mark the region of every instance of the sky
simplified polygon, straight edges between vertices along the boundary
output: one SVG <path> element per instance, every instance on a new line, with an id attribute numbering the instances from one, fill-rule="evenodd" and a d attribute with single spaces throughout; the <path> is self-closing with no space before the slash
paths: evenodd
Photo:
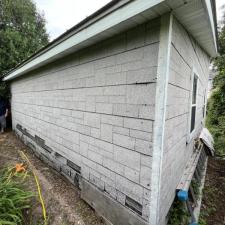
<path id="1" fill-rule="evenodd" d="M 44 13 L 47 23 L 47 31 L 50 36 L 50 40 L 54 39 L 79 22 L 109 2 L 111 1 L 109 0 L 54 0 L 33 0 L 36 4 L 39 11 Z M 217 15 L 219 21 L 222 17 L 222 11 L 221 6 L 225 4 L 225 0 L 216 0 L 217 8 Z"/>
<path id="2" fill-rule="evenodd" d="M 218 23 L 222 18 L 224 10 L 222 8 L 223 5 L 225 5 L 225 0 L 216 0 L 217 15 L 217 17 Z"/>
<path id="3" fill-rule="evenodd" d="M 44 13 L 47 24 L 46 23 L 47 31 L 50 36 L 50 40 L 54 39 L 79 22 L 100 8 L 109 2 L 111 1 L 109 0 L 54 0 L 33 0 L 36 4 L 39 11 Z"/>

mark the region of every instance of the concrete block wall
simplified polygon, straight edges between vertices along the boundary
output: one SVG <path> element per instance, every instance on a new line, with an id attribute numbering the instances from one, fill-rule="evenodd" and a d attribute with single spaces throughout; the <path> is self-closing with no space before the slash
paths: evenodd
<path id="1" fill-rule="evenodd" d="M 204 52 L 194 39 L 187 32 L 178 21 L 174 18 L 173 24 L 171 50 L 169 80 L 167 94 L 167 103 L 165 129 L 164 145 L 162 174 L 161 189 L 160 193 L 161 199 L 160 213 L 161 217 L 160 225 L 165 224 L 167 214 L 174 199 L 176 193 L 175 191 L 183 173 L 185 166 L 193 152 L 193 146 L 194 140 L 199 134 L 204 123 L 203 113 L 204 101 L 204 94 L 206 97 L 207 91 L 206 92 L 209 70 L 209 63 L 210 63 L 208 55 Z M 192 84 L 191 78 L 193 67 L 199 76 L 198 83 L 197 106 L 195 129 L 193 137 L 187 144 L 189 131 L 188 128 L 189 126 L 190 110 L 191 88 Z"/>
<path id="2" fill-rule="evenodd" d="M 127 200 L 132 201 L 140 207 L 140 211 L 135 213 L 148 222 L 149 217 L 149 208 L 151 176 L 152 148 L 152 137 L 154 121 L 154 109 L 159 39 L 160 19 L 155 19 L 100 43 L 37 70 L 20 79 L 13 82 L 11 86 L 12 100 L 13 127 L 23 139 L 27 143 L 37 151 L 41 152 L 43 157 L 51 164 L 57 164 L 73 180 L 77 172 L 67 165 L 68 160 L 75 164 L 80 170 L 79 176 L 92 184 L 100 190 L 133 212 L 134 208 L 128 207 Z M 51 153 L 45 151 L 38 144 L 38 140 L 35 135 L 44 140 L 45 148 L 52 149 Z"/>

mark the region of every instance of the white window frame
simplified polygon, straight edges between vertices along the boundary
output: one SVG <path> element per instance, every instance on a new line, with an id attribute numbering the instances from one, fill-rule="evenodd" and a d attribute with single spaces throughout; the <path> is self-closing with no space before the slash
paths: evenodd
<path id="1" fill-rule="evenodd" d="M 204 107 L 203 111 L 204 109 L 203 120 L 204 122 L 206 118 L 207 104 L 207 89 L 204 90 L 204 95 L 203 99 L 204 103 L 203 101 L 203 109 Z"/>
<path id="2" fill-rule="evenodd" d="M 193 127 L 195 128 L 191 131 L 192 114 L 192 107 L 196 106 L 195 115 L 195 126 L 196 124 L 196 118 L 198 103 L 198 95 L 199 87 L 198 89 L 199 83 L 199 76 L 195 68 L 192 69 L 191 78 L 191 88 L 189 100 L 189 113 L 188 128 L 187 143 L 189 143 L 193 138 L 196 130 L 196 126 Z M 197 85 L 196 96 L 196 100 L 195 104 L 192 104 L 193 90 L 193 84 L 195 75 L 197 78 Z"/>

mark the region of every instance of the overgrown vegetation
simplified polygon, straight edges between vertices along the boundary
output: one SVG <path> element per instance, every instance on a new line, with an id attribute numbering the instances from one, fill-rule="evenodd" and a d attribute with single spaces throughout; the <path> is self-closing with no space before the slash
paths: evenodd
<path id="1" fill-rule="evenodd" d="M 193 191 L 197 200 L 201 197 L 200 194 L 201 194 L 200 191 L 200 184 L 196 179 L 192 179 L 191 184 L 191 185 L 193 189 Z"/>
<path id="2" fill-rule="evenodd" d="M 184 225 L 188 224 L 190 216 L 189 216 L 186 208 L 184 202 L 179 201 L 177 198 L 176 198 L 170 210 L 169 214 L 169 218 L 168 225 Z"/>
<path id="3" fill-rule="evenodd" d="M 220 56 L 217 57 L 214 61 L 214 68 L 217 72 L 218 73 L 215 78 L 213 84 L 213 92 L 208 103 L 208 113 L 207 118 L 206 125 L 209 129 L 214 137 L 215 145 L 214 147 L 219 155 L 225 155 L 225 101 L 225 13 L 221 24 L 221 28 L 219 31 L 219 50 Z"/>
<path id="4" fill-rule="evenodd" d="M 13 68 L 18 64 L 30 56 L 48 43 L 48 35 L 46 31 L 45 25 L 45 21 L 44 16 L 40 13 L 38 11 L 35 4 L 30 0 L 0 0 L 0 65 L 0 95 L 6 97 L 9 95 L 8 87 L 1 79 L 3 75 Z"/>
<path id="5" fill-rule="evenodd" d="M 202 206 L 201 212 L 199 220 L 199 225 L 207 225 L 207 218 L 210 217 L 211 214 L 216 211 L 215 199 L 216 193 L 218 193 L 219 189 L 218 191 L 217 187 L 205 186 L 205 188 L 203 190 L 203 195 L 206 196 L 207 196 L 207 206 L 205 205 Z"/>
<path id="6" fill-rule="evenodd" d="M 0 224 L 3 225 L 21 225 L 23 222 L 24 214 L 26 210 L 30 208 L 30 204 L 32 196 L 34 195 L 30 192 L 25 190 L 24 183 L 26 174 L 22 174 L 18 173 L 15 172 L 15 169 L 7 169 L 9 168 L 0 171 Z"/>

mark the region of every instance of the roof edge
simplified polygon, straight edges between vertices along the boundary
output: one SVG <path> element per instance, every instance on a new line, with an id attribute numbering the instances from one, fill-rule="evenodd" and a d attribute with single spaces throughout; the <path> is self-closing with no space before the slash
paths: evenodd
<path id="1" fill-rule="evenodd" d="M 52 61 L 58 58 L 67 52 L 69 55 L 69 50 L 75 46 L 81 45 L 84 42 L 104 32 L 105 31 L 115 27 L 121 23 L 150 8 L 166 0 L 152 0 L 126 1 L 114 0 L 105 6 L 72 28 L 60 36 L 55 40 L 45 47 L 36 53 L 26 60 L 21 63 L 15 68 L 5 75 L 3 79 L 4 81 L 8 81 L 16 78 L 21 75 L 37 68 L 44 65 L 52 60 Z M 110 8 L 120 2 L 124 3 L 114 10 L 108 14 L 102 17 L 95 21 L 74 34 L 68 37 L 63 38 L 81 26 L 84 25 L 92 19 L 106 10 Z"/>

